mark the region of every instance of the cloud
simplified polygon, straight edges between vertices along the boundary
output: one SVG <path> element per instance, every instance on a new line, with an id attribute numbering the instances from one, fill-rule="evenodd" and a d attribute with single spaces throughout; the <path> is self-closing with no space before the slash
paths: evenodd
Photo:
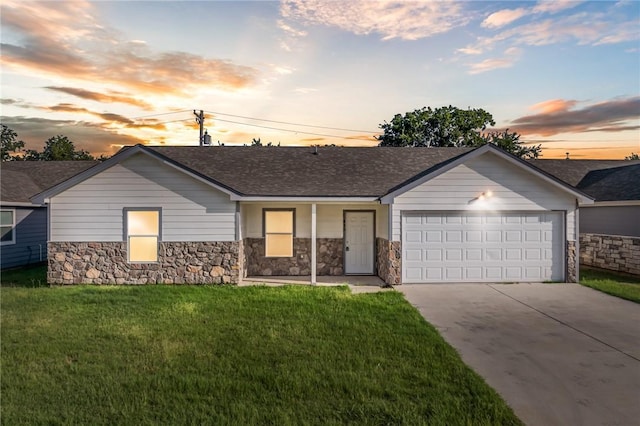
<path id="1" fill-rule="evenodd" d="M 527 9 L 521 8 L 516 9 L 506 9 L 495 12 L 489 15 L 481 24 L 482 27 L 489 28 L 497 28 L 511 23 L 519 19 L 527 13 Z"/>
<path id="2" fill-rule="evenodd" d="M 503 57 L 499 58 L 489 58 L 476 63 L 470 64 L 469 74 L 477 74 L 501 68 L 510 68 L 518 60 L 521 54 L 521 50 L 517 48 L 512 47 L 504 51 Z"/>
<path id="3" fill-rule="evenodd" d="M 588 9 L 569 11 L 581 2 L 567 1 L 543 1 L 530 8 L 506 9 L 492 13 L 482 22 L 481 26 L 491 31 L 487 34 L 478 36 L 475 42 L 457 50 L 458 54 L 479 56 L 498 48 L 506 49 L 510 47 L 541 46 L 563 43 L 574 43 L 578 45 L 597 45 L 621 43 L 640 40 L 636 14 L 632 13 L 622 13 L 615 5 L 594 11 Z M 470 64 L 471 73 L 476 73 L 480 70 L 497 68 L 506 66 L 508 62 L 503 58 L 486 58 L 483 62 Z M 523 21 L 504 29 L 503 27 L 519 20 Z"/>
<path id="4" fill-rule="evenodd" d="M 534 134 L 544 136 L 550 136 L 561 133 L 572 132 L 615 132 L 640 129 L 640 126 L 629 122 L 640 119 L 640 97 L 622 98 L 585 106 L 581 109 L 573 109 L 578 102 L 571 100 L 552 100 L 536 104 L 532 108 L 541 111 L 537 114 L 521 117 L 512 121 L 510 126 L 516 131 L 524 135 Z"/>
<path id="5" fill-rule="evenodd" d="M 565 111 L 569 109 L 574 107 L 578 102 L 574 100 L 570 100 L 554 99 L 535 104 L 529 108 L 541 112 L 539 113 L 545 114 L 554 113 L 560 111 Z"/>
<path id="6" fill-rule="evenodd" d="M 42 107 L 37 108 L 53 112 L 64 112 L 78 114 L 88 114 L 99 118 L 106 122 L 101 125 L 102 128 L 110 128 L 115 127 L 119 128 L 123 127 L 131 129 L 141 129 L 145 128 L 164 131 L 167 130 L 164 124 L 155 119 L 145 119 L 141 121 L 135 121 L 119 114 L 111 113 L 102 113 L 90 110 L 86 108 L 67 103 L 62 103 L 54 106 Z"/>
<path id="7" fill-rule="evenodd" d="M 114 30 L 101 24 L 93 15 L 93 5 L 87 1 L 69 2 L 20 2 L 9 0 L 2 4 L 2 25 L 17 36 L 16 41 L 2 43 L 2 56 L 0 60 L 1 65 L 24 70 L 37 75 L 47 74 L 79 81 L 88 81 L 125 87 L 140 93 L 155 94 L 173 94 L 184 95 L 199 87 L 215 88 L 225 90 L 239 90 L 255 84 L 259 73 L 257 69 L 220 59 L 212 59 L 184 52 L 155 52 L 143 43 L 133 43 L 126 41 Z"/>
<path id="8" fill-rule="evenodd" d="M 51 137 L 60 134 L 67 136 L 74 144 L 77 149 L 84 149 L 95 155 L 105 154 L 112 155 L 122 146 L 147 142 L 138 138 L 108 130 L 95 123 L 90 123 L 85 121 L 67 120 L 54 120 L 42 118 L 18 116 L 1 116 L 2 123 L 18 133 L 20 139 L 25 141 L 25 149 L 31 149 L 42 150 L 45 141 Z"/>
<path id="9" fill-rule="evenodd" d="M 280 9 L 281 15 L 288 20 L 296 22 L 302 25 L 323 25 L 338 28 L 359 35 L 379 34 L 383 40 L 387 40 L 396 38 L 404 40 L 416 40 L 447 32 L 456 27 L 464 25 L 470 21 L 470 15 L 464 12 L 462 3 L 452 2 L 410 2 L 354 0 L 346 2 L 315 0 L 283 0 Z"/>
<path id="10" fill-rule="evenodd" d="M 123 103 L 139 107 L 150 111 L 153 107 L 148 103 L 120 93 L 105 94 L 101 93 L 78 88 L 53 86 L 47 86 L 46 89 L 60 92 L 84 99 L 105 103 Z"/>
<path id="11" fill-rule="evenodd" d="M 553 14 L 564 10 L 573 8 L 580 4 L 582 1 L 574 0 L 540 0 L 537 5 L 532 8 L 532 13 L 548 13 Z"/>

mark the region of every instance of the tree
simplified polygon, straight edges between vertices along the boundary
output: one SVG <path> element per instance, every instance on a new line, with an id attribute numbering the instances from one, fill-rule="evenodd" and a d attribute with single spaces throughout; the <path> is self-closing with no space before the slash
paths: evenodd
<path id="1" fill-rule="evenodd" d="M 625 160 L 640 160 L 640 155 L 632 152 L 630 155 L 625 157 Z"/>
<path id="2" fill-rule="evenodd" d="M 43 151 L 39 152 L 35 150 L 27 150 L 25 153 L 24 160 L 31 161 L 51 161 L 74 160 L 94 160 L 94 157 L 88 152 L 84 150 L 76 150 L 73 142 L 69 140 L 66 136 L 58 135 L 50 138 L 46 141 Z"/>
<path id="3" fill-rule="evenodd" d="M 1 161 L 8 161 L 17 159 L 17 157 L 10 154 L 12 152 L 17 152 L 21 151 L 24 147 L 25 143 L 17 138 L 17 133 L 5 125 L 3 123 L 1 126 Z"/>
<path id="4" fill-rule="evenodd" d="M 525 159 L 535 159 L 539 157 L 541 150 L 541 145 L 527 146 L 522 142 L 520 140 L 520 135 L 514 132 L 510 133 L 508 128 L 504 132 L 490 132 L 483 134 L 484 143 L 491 143 L 508 152 L 518 157 Z"/>
<path id="5" fill-rule="evenodd" d="M 493 143 L 509 152 L 522 158 L 537 158 L 540 152 L 540 146 L 528 147 L 524 146 L 519 134 L 511 133 L 507 130 L 500 132 L 486 132 L 487 127 L 495 125 L 492 115 L 483 109 L 470 109 L 464 110 L 451 106 L 433 109 L 427 106 L 402 115 L 397 113 L 390 122 L 385 122 L 379 126 L 384 132 L 376 138 L 380 141 L 379 146 L 416 147 L 476 147 L 489 143 Z"/>

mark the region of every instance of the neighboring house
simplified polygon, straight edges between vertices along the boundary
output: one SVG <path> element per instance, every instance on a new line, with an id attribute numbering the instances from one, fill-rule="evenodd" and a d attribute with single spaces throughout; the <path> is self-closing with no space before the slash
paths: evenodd
<path id="1" fill-rule="evenodd" d="M 240 282 L 244 276 L 272 276 L 307 275 L 314 284 L 317 275 L 377 275 L 387 283 L 575 281 L 579 270 L 576 255 L 577 204 L 589 205 L 591 197 L 490 144 L 473 150 L 468 148 L 212 147 L 153 147 L 138 145 L 124 149 L 108 160 L 31 198 L 36 203 L 47 203 L 50 213 L 49 262 L 48 281 L 54 283 L 183 283 Z"/>
<path id="2" fill-rule="evenodd" d="M 63 181 L 84 170 L 98 163 L 91 161 L 60 161 L 38 162 L 12 161 L 0 163 L 0 228 L 1 232 L 0 253 L 0 268 L 5 269 L 45 261 L 47 257 L 47 210 L 45 205 L 31 203 L 30 198 L 43 190 Z"/>
<path id="3" fill-rule="evenodd" d="M 618 160 L 537 160 L 533 162 L 536 166 L 574 186 L 583 192 L 595 199 L 595 203 L 581 206 L 579 218 L 580 250 L 580 258 L 583 265 L 593 266 L 640 275 L 640 161 Z"/>

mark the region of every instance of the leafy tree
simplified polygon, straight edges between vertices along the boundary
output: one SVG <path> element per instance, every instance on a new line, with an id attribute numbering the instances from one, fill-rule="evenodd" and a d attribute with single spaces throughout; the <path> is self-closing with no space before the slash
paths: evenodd
<path id="1" fill-rule="evenodd" d="M 433 109 L 427 106 L 405 114 L 396 114 L 390 122 L 385 122 L 379 126 L 384 132 L 376 138 L 380 141 L 379 146 L 416 147 L 476 147 L 489 143 L 493 143 L 511 153 L 523 158 L 537 158 L 540 152 L 540 146 L 525 147 L 520 139 L 520 135 L 506 130 L 502 132 L 486 132 L 487 127 L 495 125 L 492 115 L 483 109 L 469 109 L 465 110 L 450 106 Z"/>
<path id="2" fill-rule="evenodd" d="M 640 155 L 632 152 L 630 155 L 625 157 L 625 160 L 640 160 Z"/>
<path id="3" fill-rule="evenodd" d="M 541 150 L 541 145 L 531 146 L 526 146 L 520 140 L 520 135 L 514 132 L 510 133 L 508 128 L 504 132 L 490 132 L 483 134 L 483 143 L 491 143 L 508 152 L 518 157 L 525 159 L 535 159 L 539 157 Z"/>
<path id="4" fill-rule="evenodd" d="M 5 125 L 3 123 L 1 126 L 1 161 L 7 161 L 14 160 L 20 158 L 9 154 L 12 152 L 17 152 L 21 151 L 24 147 L 24 142 L 18 139 L 17 133 Z"/>
<path id="5" fill-rule="evenodd" d="M 265 146 L 269 147 L 280 146 L 280 141 L 277 146 L 271 142 L 269 142 L 265 145 L 261 142 L 261 138 L 252 138 L 252 140 L 250 146 Z"/>
<path id="6" fill-rule="evenodd" d="M 35 150 L 27 150 L 25 153 L 24 160 L 31 161 L 51 161 L 74 160 L 94 160 L 94 157 L 88 152 L 84 150 L 76 150 L 73 142 L 69 140 L 66 136 L 58 135 L 50 138 L 46 141 L 43 151 L 39 152 Z"/>

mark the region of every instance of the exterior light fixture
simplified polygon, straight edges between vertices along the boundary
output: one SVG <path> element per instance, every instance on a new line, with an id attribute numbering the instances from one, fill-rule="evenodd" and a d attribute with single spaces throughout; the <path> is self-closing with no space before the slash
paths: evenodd
<path id="1" fill-rule="evenodd" d="M 483 201 L 493 196 L 493 192 L 491 190 L 487 190 L 487 191 L 481 193 L 481 194 L 474 198 L 468 201 L 468 204 L 471 204 L 477 201 Z"/>

